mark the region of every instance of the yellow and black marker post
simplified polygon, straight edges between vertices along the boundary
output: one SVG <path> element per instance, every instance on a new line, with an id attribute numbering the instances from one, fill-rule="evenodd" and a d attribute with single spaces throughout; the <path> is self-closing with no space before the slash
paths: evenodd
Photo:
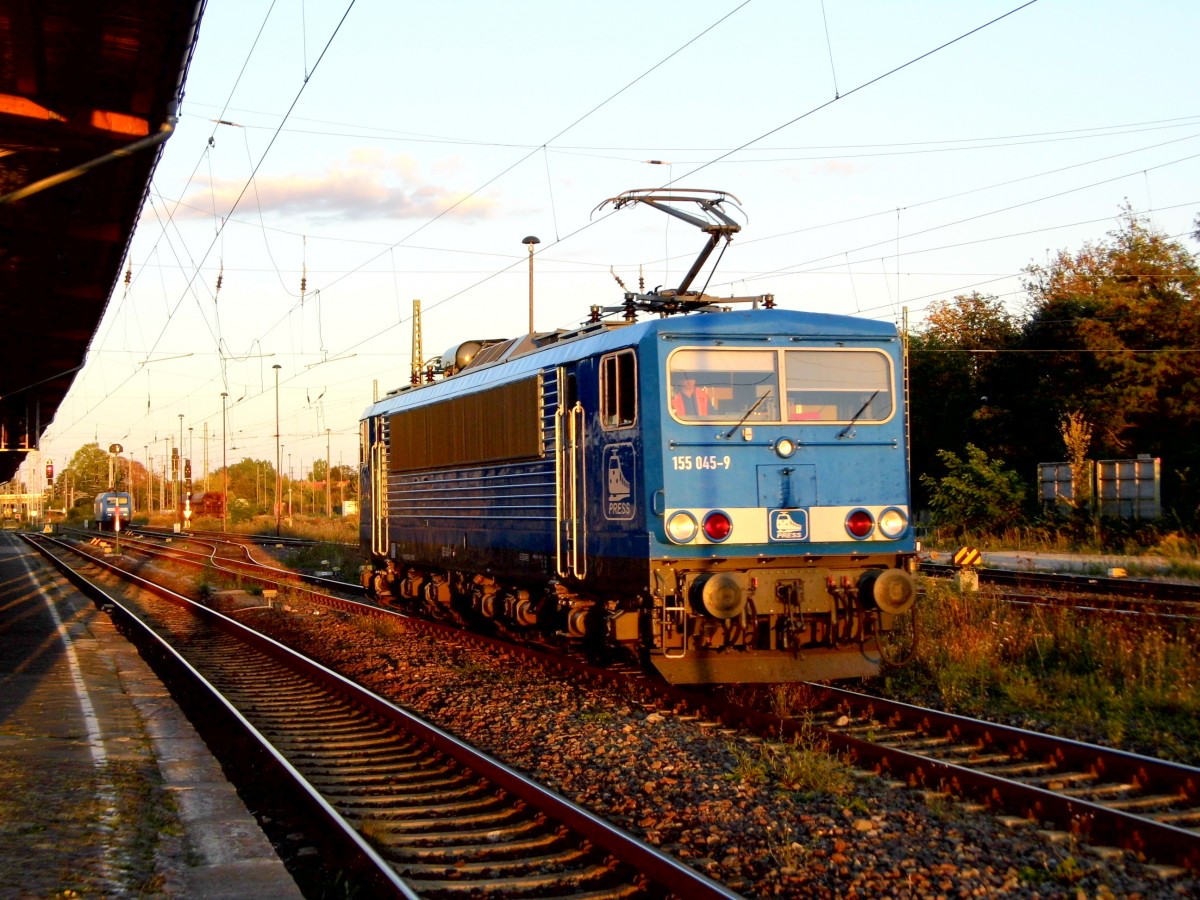
<path id="1" fill-rule="evenodd" d="M 978 568 L 982 563 L 982 553 L 975 547 L 961 547 L 954 553 L 953 560 L 954 565 L 958 567 L 957 581 L 961 590 L 966 591 L 978 591 L 979 583 Z"/>

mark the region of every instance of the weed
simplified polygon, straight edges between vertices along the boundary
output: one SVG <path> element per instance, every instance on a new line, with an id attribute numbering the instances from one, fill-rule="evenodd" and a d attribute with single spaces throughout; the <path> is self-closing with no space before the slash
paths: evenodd
<path id="1" fill-rule="evenodd" d="M 744 748 L 737 745 L 730 745 L 729 749 L 734 758 L 734 765 L 727 779 L 753 785 L 763 784 L 766 780 L 768 775 L 768 767 L 762 750 L 758 749 L 758 745 L 753 745 Z"/>
<path id="2" fill-rule="evenodd" d="M 782 786 L 793 790 L 838 795 L 848 794 L 853 782 L 849 767 L 845 761 L 830 751 L 827 743 L 811 736 L 797 737 L 795 742 L 778 751 L 773 770 Z"/>
<path id="3" fill-rule="evenodd" d="M 1061 860 L 1042 867 L 1026 866 L 1020 870 L 1021 879 L 1031 885 L 1037 886 L 1051 884 L 1056 884 L 1068 886 L 1076 884 L 1086 876 L 1087 872 L 1075 857 L 1069 856 Z"/>
<path id="4" fill-rule="evenodd" d="M 771 711 L 776 715 L 782 718 L 790 718 L 809 709 L 812 705 L 812 691 L 806 685 L 797 683 L 784 683 L 772 686 L 769 701 Z"/>
<path id="5" fill-rule="evenodd" d="M 925 805 L 933 817 L 943 822 L 949 822 L 958 818 L 958 808 L 950 795 L 939 792 L 927 792 L 924 797 Z"/>
<path id="6" fill-rule="evenodd" d="M 768 826 L 765 834 L 768 851 L 779 868 L 797 869 L 802 867 L 808 854 L 808 849 L 798 841 L 793 839 L 793 829 L 791 825 L 785 824 L 780 828 L 772 821 Z"/>
<path id="7" fill-rule="evenodd" d="M 1151 752 L 1194 765 L 1200 760 L 1200 629 L 1185 621 L 1161 621 L 1156 624 L 1126 617 L 1105 617 L 1064 608 L 1018 608 L 985 591 L 966 597 L 946 583 L 924 580 L 925 600 L 918 608 L 922 638 L 912 665 L 889 672 L 883 681 L 890 695 L 920 703 L 933 702 L 953 711 L 1016 721 L 1036 721 L 1090 740 L 1118 744 L 1143 752 Z"/>
<path id="8" fill-rule="evenodd" d="M 403 620 L 395 616 L 385 615 L 379 616 L 361 617 L 362 621 L 361 626 L 374 635 L 385 640 L 395 639 L 407 633 L 408 629 Z"/>
<path id="9" fill-rule="evenodd" d="M 581 723 L 589 723 L 604 724 L 612 721 L 614 717 L 611 711 L 605 709 L 595 708 L 584 708 L 578 713 L 577 718 Z"/>
<path id="10" fill-rule="evenodd" d="M 384 823 L 378 819 L 367 819 L 360 822 L 357 829 L 363 838 L 374 847 L 381 848 L 385 848 L 388 832 Z"/>
<path id="11" fill-rule="evenodd" d="M 735 763 L 728 778 L 751 784 L 762 784 L 773 781 L 786 790 L 816 794 L 847 795 L 852 791 L 853 779 L 847 763 L 829 750 L 828 744 L 807 730 L 788 744 L 756 744 L 745 747 L 732 744 L 729 748 Z"/>

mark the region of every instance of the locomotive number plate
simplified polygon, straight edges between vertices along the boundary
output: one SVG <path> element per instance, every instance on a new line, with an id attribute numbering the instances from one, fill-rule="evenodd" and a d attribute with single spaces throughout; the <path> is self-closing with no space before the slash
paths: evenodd
<path id="1" fill-rule="evenodd" d="M 673 468 L 678 471 L 703 470 L 729 470 L 731 466 L 731 458 L 727 455 L 722 456 L 712 455 L 685 455 L 673 455 Z"/>

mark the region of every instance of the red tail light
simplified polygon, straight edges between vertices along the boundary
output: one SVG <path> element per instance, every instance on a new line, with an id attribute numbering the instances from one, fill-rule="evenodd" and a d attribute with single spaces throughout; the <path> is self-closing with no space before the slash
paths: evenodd
<path id="1" fill-rule="evenodd" d="M 732 532 L 732 523 L 730 517 L 722 511 L 711 511 L 704 519 L 702 527 L 707 538 L 713 542 L 721 542 L 726 540 Z"/>
<path id="2" fill-rule="evenodd" d="M 858 509 L 851 513 L 846 520 L 846 528 L 850 535 L 856 538 L 861 539 L 870 535 L 874 527 L 874 521 L 870 513 L 865 510 Z"/>

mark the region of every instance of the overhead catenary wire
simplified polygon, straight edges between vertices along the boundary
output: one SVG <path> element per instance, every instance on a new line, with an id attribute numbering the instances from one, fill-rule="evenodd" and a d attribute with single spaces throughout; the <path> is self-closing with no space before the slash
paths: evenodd
<path id="1" fill-rule="evenodd" d="M 454 291 L 451 296 L 445 298 L 447 301 L 459 296 L 466 294 L 471 288 L 483 283 L 501 273 L 507 270 L 507 267 L 499 272 L 485 272 L 483 277 L 476 281 L 475 283 L 460 291 Z M 561 148 L 557 146 L 552 147 L 544 144 L 530 145 L 535 150 L 540 148 L 543 152 L 544 159 L 548 159 L 548 155 L 551 153 L 560 152 Z M 909 250 L 911 249 L 906 241 L 903 254 L 897 254 L 897 257 L 910 258 Z M 269 331 L 268 332 L 252 333 L 252 336 L 257 337 L 260 341 L 265 339 Z M 443 248 L 426 248 L 441 252 L 453 253 L 464 252 L 457 250 L 443 250 Z M 379 245 L 382 246 L 398 247 L 398 245 L 394 243 L 388 243 L 380 242 Z M 395 278 L 397 268 L 394 262 L 391 268 L 393 280 Z M 322 275 L 317 273 L 315 268 L 312 274 L 318 280 L 322 279 Z M 739 241 L 739 247 L 752 242 L 748 240 L 743 241 Z M 288 280 L 294 280 L 294 276 L 288 275 Z M 848 268 L 849 259 L 848 255 L 845 259 Z M 580 262 L 579 265 L 586 266 L 587 262 Z M 803 274 L 798 272 L 790 272 L 787 274 Z M 894 213 L 894 206 L 888 211 Z M 487 258 L 487 255 L 480 255 L 480 258 Z M 406 249 L 412 249 L 410 245 L 406 245 Z M 516 264 L 520 264 L 524 260 L 519 260 Z M 343 341 L 334 341 L 335 345 Z M 322 239 L 319 235 L 317 239 Z M 399 313 L 396 318 L 400 318 Z M 757 241 L 762 239 L 753 239 Z M 236 214 L 235 216 L 230 218 L 236 218 Z M 909 217 L 905 217 L 907 221 Z M 906 206 L 905 209 L 910 208 Z"/>
<path id="2" fill-rule="evenodd" d="M 974 28 L 858 85 L 839 99 L 843 99 L 911 66 L 916 63 L 1026 8 L 1035 4 L 1038 0 L 1029 0 L 1021 5 Z M 565 133 L 667 61 L 744 7 L 743 3 L 679 48 L 588 112 L 581 116 L 549 140 L 537 146 L 544 147 Z M 800 115 L 737 147 L 722 154 L 715 159 L 691 171 L 687 175 L 695 174 L 715 162 L 756 143 L 792 124 L 803 119 L 828 106 L 835 101 L 827 101 Z M 493 273 L 484 277 L 440 300 L 428 305 L 427 309 L 433 309 L 458 297 L 520 264 L 521 260 L 517 258 L 512 263 Z M 532 151 L 496 175 L 459 202 L 460 203 L 473 196 L 529 157 Z M 446 211 L 427 221 L 391 246 L 399 246 L 450 210 Z M 552 246 L 565 241 L 595 224 L 596 219 L 570 233 Z M 349 346 L 345 350 L 353 350 L 380 336 L 375 334 Z M 351 274 L 378 258 L 377 254 L 346 274 Z M 341 279 L 337 278 L 325 286 L 329 287 Z M 601 218 L 614 214 L 610 211 Z"/>
<path id="3" fill-rule="evenodd" d="M 286 122 L 289 114 L 295 107 L 308 84 L 312 75 L 319 66 L 342 27 L 357 0 L 351 0 L 325 44 L 320 55 L 314 63 L 312 72 L 306 72 L 306 76 L 281 121 L 281 125 Z M 156 349 L 183 300 L 192 290 L 192 286 L 201 271 L 200 265 L 195 265 L 180 297 L 175 306 L 170 309 L 166 322 L 148 351 L 147 356 Z M 257 171 L 275 143 L 278 133 L 277 131 L 264 150 L 254 170 L 229 210 L 229 214 L 233 213 Z M 217 232 L 201 260 L 201 265 L 218 241 L 221 233 L 224 229 L 226 220 L 223 220 Z M 273 1 L 259 32 L 259 36 L 274 7 Z M 136 372 L 129 375 L 122 384 L 126 383 Z M 202 161 L 198 160 L 197 169 Z M 164 227 L 162 234 L 167 234 Z M 257 36 L 254 44 L 257 45 Z M 243 63 L 243 72 L 246 67 Z"/>

